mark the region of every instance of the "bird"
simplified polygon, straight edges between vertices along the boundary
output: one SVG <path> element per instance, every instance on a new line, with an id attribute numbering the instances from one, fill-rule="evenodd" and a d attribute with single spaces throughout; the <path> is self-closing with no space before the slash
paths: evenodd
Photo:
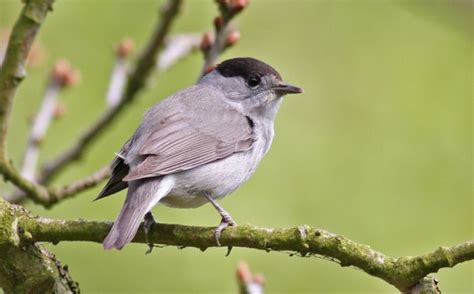
<path id="1" fill-rule="evenodd" d="M 221 216 L 221 221 L 214 231 L 215 242 L 220 246 L 219 240 L 222 232 L 226 227 L 237 225 L 230 214 L 217 202 L 238 188 L 249 179 L 272 144 L 275 118 L 285 95 L 302 93 L 303 89 L 284 82 L 281 76 L 273 67 L 262 61 L 249 57 L 238 57 L 223 61 L 201 77 L 196 84 L 173 94 L 149 108 L 144 114 L 142 122 L 130 138 L 123 146 L 112 161 L 110 178 L 95 200 L 100 199 L 128 188 L 125 201 L 119 214 L 103 242 L 104 249 L 121 249 L 134 238 L 143 219 L 146 239 L 155 220 L 150 210 L 158 204 L 176 208 L 195 208 L 210 203 Z"/>

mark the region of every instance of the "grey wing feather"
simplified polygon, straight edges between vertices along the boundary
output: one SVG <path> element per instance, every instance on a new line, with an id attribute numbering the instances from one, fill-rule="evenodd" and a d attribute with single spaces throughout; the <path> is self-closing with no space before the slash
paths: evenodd
<path id="1" fill-rule="evenodd" d="M 222 101 L 223 97 L 218 96 L 215 91 L 206 91 L 199 89 L 200 93 L 194 93 L 191 89 L 181 94 L 178 99 L 169 99 L 169 103 L 173 102 L 173 108 L 168 105 L 158 105 L 148 111 L 140 129 L 136 131 L 140 136 L 135 142 L 138 151 L 134 158 L 140 159 L 130 168 L 130 172 L 122 180 L 129 181 L 144 178 L 160 176 L 186 170 L 217 160 L 222 159 L 234 153 L 247 150 L 251 147 L 254 140 L 252 127 L 246 116 Z M 206 97 L 196 101 L 196 97 Z"/>
<path id="2" fill-rule="evenodd" d="M 124 158 L 127 154 L 129 150 L 132 139 L 129 139 L 124 145 L 121 150 L 114 159 L 111 165 L 112 174 L 110 178 L 107 183 L 99 194 L 93 201 L 109 196 L 122 190 L 128 188 L 128 182 L 122 180 L 129 172 L 129 166 L 125 162 Z"/>

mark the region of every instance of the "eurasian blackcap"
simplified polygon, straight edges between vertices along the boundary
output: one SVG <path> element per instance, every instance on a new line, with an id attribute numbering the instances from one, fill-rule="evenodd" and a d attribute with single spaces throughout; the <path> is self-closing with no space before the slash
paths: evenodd
<path id="1" fill-rule="evenodd" d="M 201 78 L 197 84 L 174 94 L 147 110 L 141 124 L 130 139 L 124 145 L 111 164 L 112 175 L 97 199 L 105 197 L 128 187 L 126 199 L 121 211 L 103 244 L 105 249 L 115 248 L 120 249 L 132 240 L 138 230 L 141 220 L 145 218 L 145 230 L 147 234 L 154 221 L 150 211 L 158 202 L 170 207 L 187 208 L 194 208 L 210 202 L 223 218 L 215 231 L 216 241 L 219 245 L 220 234 L 227 226 L 236 224 L 230 215 L 219 205 L 217 201 L 235 190 L 250 177 L 270 147 L 274 134 L 274 120 L 284 95 L 304 92 L 301 88 L 284 83 L 279 73 L 272 67 L 258 60 L 251 58 L 235 58 L 223 62 Z"/>

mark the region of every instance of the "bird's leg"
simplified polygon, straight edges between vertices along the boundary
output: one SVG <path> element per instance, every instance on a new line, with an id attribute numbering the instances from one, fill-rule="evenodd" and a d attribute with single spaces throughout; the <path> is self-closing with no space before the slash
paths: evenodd
<path id="1" fill-rule="evenodd" d="M 146 252 L 146 254 L 148 254 L 152 252 L 153 248 L 154 247 L 152 242 L 149 241 L 149 234 L 153 225 L 157 223 L 156 222 L 151 211 L 150 211 L 146 213 L 144 219 L 144 227 L 145 237 L 146 243 L 147 243 L 149 248 Z"/>
<path id="2" fill-rule="evenodd" d="M 207 193 L 204 193 L 204 195 L 208 200 L 216 209 L 218 211 L 222 218 L 220 223 L 215 230 L 214 235 L 218 246 L 221 246 L 220 241 L 220 237 L 223 230 L 229 226 L 233 226 L 238 224 L 233 220 L 231 216 L 225 209 L 221 207 L 218 203 L 212 196 Z M 227 255 L 230 253 L 231 247 L 230 247 Z"/>

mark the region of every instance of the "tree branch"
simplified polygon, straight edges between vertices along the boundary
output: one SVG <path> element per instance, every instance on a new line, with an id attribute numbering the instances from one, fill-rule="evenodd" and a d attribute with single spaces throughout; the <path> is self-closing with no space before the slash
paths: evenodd
<path id="1" fill-rule="evenodd" d="M 12 102 L 19 84 L 24 78 L 26 74 L 26 60 L 36 35 L 42 23 L 51 7 L 54 0 L 32 0 L 26 1 L 21 13 L 12 30 L 3 62 L 0 69 L 0 160 L 4 161 L 8 160 L 6 149 L 7 135 L 8 130 L 9 118 L 11 112 Z"/>
<path id="2" fill-rule="evenodd" d="M 231 20 L 245 8 L 248 4 L 248 0 L 241 0 L 237 1 L 233 0 L 216 0 L 220 13 L 221 14 L 214 19 L 215 32 L 213 41 L 210 40 L 210 35 L 206 34 L 204 36 L 201 44 L 201 48 L 204 54 L 204 63 L 200 72 L 199 78 L 202 76 L 216 63 L 219 56 L 226 48 L 232 45 L 237 41 L 238 37 L 233 36 L 230 27 Z"/>
<path id="3" fill-rule="evenodd" d="M 58 98 L 62 90 L 77 83 L 80 75 L 78 71 L 73 69 L 66 60 L 58 60 L 54 66 L 48 78 L 46 85 L 46 89 L 40 109 L 34 118 L 31 127 L 30 134 L 25 152 L 23 158 L 21 173 L 25 178 L 31 181 L 35 181 L 37 165 L 41 143 L 44 141 L 48 129 L 55 116 L 56 111 L 58 104 Z"/>
<path id="4" fill-rule="evenodd" d="M 54 188 L 50 188 L 49 191 L 54 196 L 47 206 L 51 206 L 65 199 L 70 198 L 86 190 L 94 187 L 101 183 L 104 180 L 109 178 L 111 174 L 110 166 L 105 166 L 100 169 L 94 173 L 83 178 L 61 187 Z"/>
<path id="5" fill-rule="evenodd" d="M 38 182 L 43 184 L 47 183 L 70 163 L 80 158 L 90 146 L 92 142 L 110 126 L 122 112 L 127 104 L 133 101 L 137 94 L 145 85 L 147 80 L 155 66 L 158 53 L 161 48 L 173 22 L 178 13 L 183 0 L 168 0 L 161 8 L 161 16 L 154 32 L 148 44 L 140 56 L 133 71 L 129 76 L 120 101 L 113 107 L 108 108 L 95 122 L 80 135 L 78 140 L 74 144 L 55 159 L 50 161 L 44 165 Z"/>
<path id="6" fill-rule="evenodd" d="M 248 225 L 240 225 L 235 227 L 230 227 L 225 230 L 220 239 L 222 246 L 226 246 L 250 248 L 268 251 L 279 251 L 290 252 L 304 257 L 317 256 L 322 256 L 338 263 L 343 267 L 354 266 L 373 276 L 378 277 L 402 291 L 408 291 L 427 275 L 445 267 L 452 267 L 459 263 L 474 259 L 474 241 L 467 241 L 452 247 L 440 247 L 432 252 L 414 257 L 393 258 L 376 251 L 366 245 L 360 244 L 339 235 L 304 225 L 293 228 L 283 229 L 265 228 Z M 37 218 L 30 215 L 23 215 L 18 220 L 18 226 L 24 233 L 19 236 L 32 242 L 51 242 L 55 244 L 64 241 L 87 241 L 101 243 L 110 229 L 112 224 L 108 222 L 77 220 L 66 221 L 41 218 Z M 158 224 L 153 226 L 150 237 L 153 243 L 183 247 L 195 247 L 203 251 L 211 247 L 217 247 L 214 236 L 214 227 L 202 227 L 167 224 Z M 142 228 L 132 242 L 146 243 Z"/>
<path id="7" fill-rule="evenodd" d="M 189 55 L 194 51 L 198 49 L 200 45 L 201 39 L 200 35 L 196 33 L 189 33 L 185 34 L 180 34 L 174 35 L 169 38 L 167 38 L 165 46 L 158 59 L 156 65 L 158 72 L 164 72 L 180 60 Z"/>
<path id="8" fill-rule="evenodd" d="M 79 293 L 79 289 L 77 283 L 72 280 L 68 272 L 67 267 L 63 267 L 57 258 L 39 244 L 30 242 L 23 242 L 27 239 L 27 234 L 18 225 L 18 220 L 25 216 L 27 219 L 31 217 L 28 211 L 19 206 L 13 206 L 0 199 L 0 287 L 4 290 L 6 294 L 11 293 Z"/>
<path id="9" fill-rule="evenodd" d="M 106 179 L 110 177 L 111 172 L 109 166 L 105 166 L 94 173 L 83 178 L 63 186 L 57 187 L 45 187 L 29 181 L 21 176 L 19 172 L 12 166 L 8 164 L 7 169 L 3 169 L 2 163 L 0 161 L 0 174 L 3 174 L 5 178 L 9 180 L 22 190 L 8 195 L 4 195 L 4 199 L 12 203 L 19 203 L 23 198 L 26 195 L 36 203 L 48 208 L 67 198 L 71 198 L 86 190 L 87 190 L 96 186 Z"/>
<path id="10" fill-rule="evenodd" d="M 149 43 L 138 60 L 133 72 L 129 75 L 123 92 L 119 102 L 106 110 L 98 120 L 94 123 L 81 135 L 76 143 L 57 158 L 51 161 L 44 166 L 37 181 L 37 184 L 22 176 L 19 172 L 9 161 L 0 159 L 0 172 L 6 180 L 9 180 L 25 193 L 13 193 L 8 199 L 18 202 L 25 196 L 46 207 L 50 207 L 63 199 L 68 198 L 88 188 L 95 186 L 110 175 L 108 168 L 103 168 L 92 175 L 68 185 L 56 188 L 48 188 L 42 185 L 48 183 L 54 175 L 61 171 L 70 163 L 80 158 L 86 151 L 95 138 L 96 138 L 108 127 L 124 109 L 125 105 L 133 100 L 136 95 L 144 86 L 148 77 L 156 65 L 156 58 L 173 21 L 178 13 L 182 2 L 181 0 L 168 0 L 161 8 L 161 17 Z"/>

